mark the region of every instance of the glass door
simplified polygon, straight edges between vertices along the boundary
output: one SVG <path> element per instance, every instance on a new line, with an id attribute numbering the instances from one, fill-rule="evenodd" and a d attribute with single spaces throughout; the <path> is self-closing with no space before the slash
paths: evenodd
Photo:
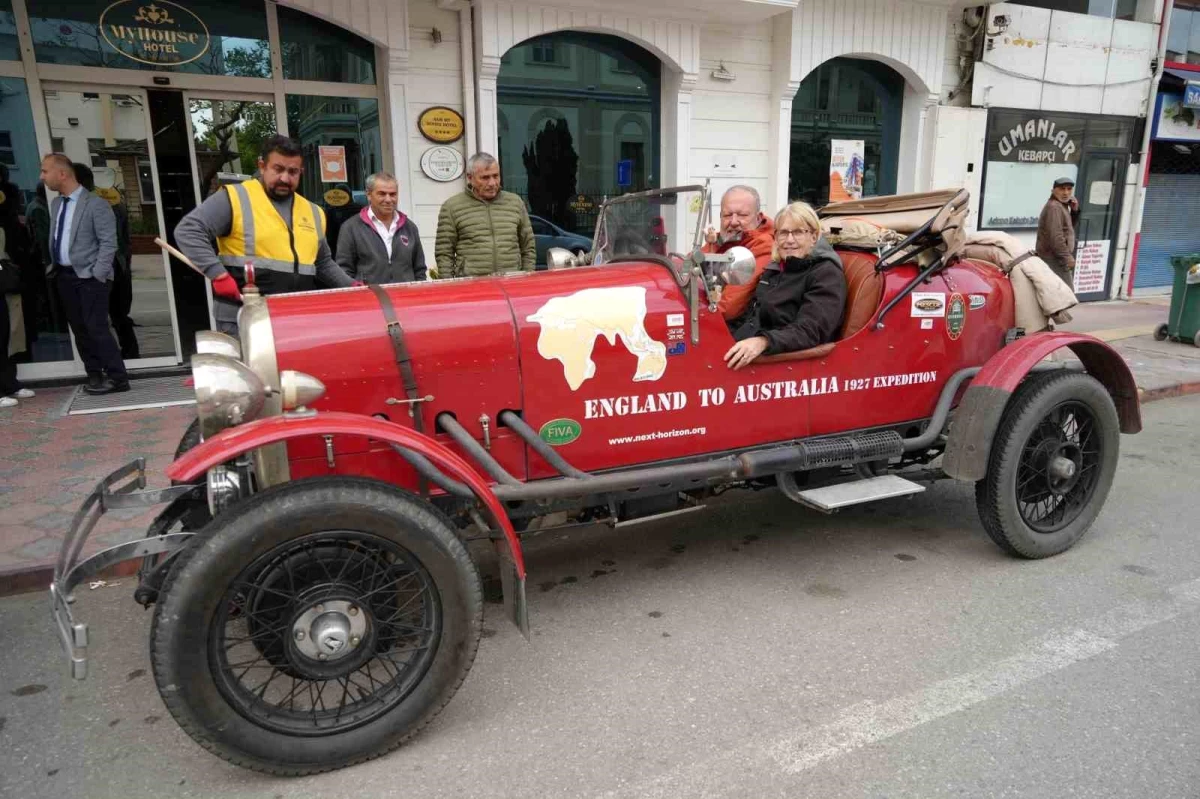
<path id="1" fill-rule="evenodd" d="M 1092 151 L 1085 152 L 1081 166 L 1076 192 L 1080 212 L 1077 233 L 1076 267 L 1074 275 L 1074 290 L 1081 301 L 1108 300 L 1111 285 L 1117 235 L 1119 230 L 1122 192 L 1130 156 L 1125 151 Z"/>
<path id="2" fill-rule="evenodd" d="M 199 204 L 225 184 L 240 182 L 254 175 L 261 144 L 265 139 L 279 130 L 275 104 L 270 96 L 205 93 L 184 93 L 195 204 Z M 207 297 L 210 327 L 214 329 L 211 288 L 206 282 L 205 293 Z"/>
<path id="3" fill-rule="evenodd" d="M 117 219 L 118 248 L 111 291 L 109 319 L 129 369 L 177 365 L 181 357 L 171 278 L 164 253 L 154 242 L 163 229 L 161 198 L 146 92 L 132 87 L 96 87 L 47 83 L 43 85 L 53 151 L 64 153 L 91 173 L 95 193 L 111 204 Z M 82 374 L 82 366 L 76 355 L 72 373 Z M 50 293 L 57 297 L 51 282 Z"/>

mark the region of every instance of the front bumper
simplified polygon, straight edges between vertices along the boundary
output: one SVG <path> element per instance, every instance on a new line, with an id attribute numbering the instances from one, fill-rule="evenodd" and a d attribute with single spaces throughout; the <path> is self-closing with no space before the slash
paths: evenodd
<path id="1" fill-rule="evenodd" d="M 161 553 L 173 552 L 191 537 L 192 533 L 154 534 L 154 527 L 148 537 L 109 547 L 81 561 L 79 557 L 85 543 L 101 516 L 110 509 L 146 507 L 172 501 L 197 489 L 192 485 L 181 485 L 159 490 L 145 490 L 145 458 L 139 458 L 106 476 L 81 504 L 65 537 L 59 553 L 50 587 L 51 609 L 74 679 L 85 679 L 87 671 L 88 625 L 74 620 L 70 605 L 74 602 L 73 590 L 84 580 L 119 562 Z"/>

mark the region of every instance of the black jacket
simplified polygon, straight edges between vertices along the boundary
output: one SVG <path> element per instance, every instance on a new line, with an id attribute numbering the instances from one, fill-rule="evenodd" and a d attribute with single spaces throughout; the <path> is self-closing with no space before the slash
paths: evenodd
<path id="1" fill-rule="evenodd" d="M 754 306 L 735 336 L 738 341 L 762 335 L 768 340 L 768 347 L 764 354 L 771 355 L 807 349 L 835 340 L 839 333 L 845 311 L 847 285 L 842 264 L 838 256 L 824 238 L 820 238 L 810 255 L 804 258 L 788 258 L 782 265 L 774 261 L 766 267 L 757 285 Z"/>
<path id="2" fill-rule="evenodd" d="M 417 227 L 413 221 L 401 214 L 400 224 L 393 235 L 390 260 L 383 241 L 368 218 L 368 208 L 363 208 L 359 215 L 346 221 L 339 231 L 336 261 L 349 276 L 372 285 L 426 280 L 426 263 Z"/>

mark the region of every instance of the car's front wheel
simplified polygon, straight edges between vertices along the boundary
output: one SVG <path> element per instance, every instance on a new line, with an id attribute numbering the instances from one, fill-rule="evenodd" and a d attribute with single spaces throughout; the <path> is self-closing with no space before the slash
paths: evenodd
<path id="1" fill-rule="evenodd" d="M 1115 473 L 1119 451 L 1119 424 L 1114 402 L 1103 385 L 1092 376 L 1072 371 L 1031 377 L 1022 384 L 1008 405 L 992 445 L 987 476 L 976 483 L 976 503 L 984 528 L 996 544 L 1012 555 L 1028 558 L 1045 558 L 1062 552 L 1076 543 L 1088 530 L 1104 505 Z"/>
<path id="2" fill-rule="evenodd" d="M 482 586 L 477 570 L 449 521 L 432 506 L 392 486 L 364 479 L 331 477 L 298 481 L 264 491 L 236 505 L 194 537 L 171 570 L 155 613 L 151 636 L 152 663 L 162 699 L 183 729 L 207 750 L 244 767 L 275 774 L 296 775 L 331 770 L 385 754 L 418 731 L 448 702 L 467 674 L 476 653 L 482 625 Z"/>

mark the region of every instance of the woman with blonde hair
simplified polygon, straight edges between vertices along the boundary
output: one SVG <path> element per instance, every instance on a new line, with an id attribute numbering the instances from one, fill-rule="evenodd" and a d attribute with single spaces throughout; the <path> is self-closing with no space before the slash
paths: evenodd
<path id="1" fill-rule="evenodd" d="M 772 261 L 764 270 L 756 288 L 754 303 L 742 325 L 734 332 L 735 343 L 723 357 L 728 366 L 735 370 L 742 368 L 761 355 L 772 355 L 806 349 L 836 340 L 844 316 L 847 286 L 842 264 L 838 256 L 821 234 L 820 222 L 812 207 L 802 202 L 793 202 L 776 215 L 774 233 L 775 241 Z"/>

